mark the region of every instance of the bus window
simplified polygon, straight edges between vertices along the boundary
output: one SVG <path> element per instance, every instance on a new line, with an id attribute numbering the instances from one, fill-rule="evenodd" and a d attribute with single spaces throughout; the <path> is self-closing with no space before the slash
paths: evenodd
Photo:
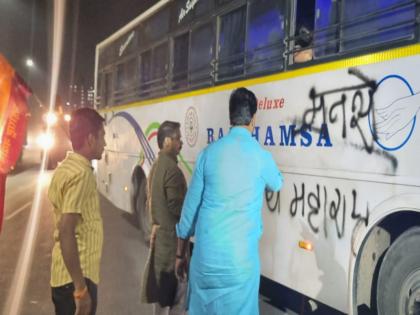
<path id="1" fill-rule="evenodd" d="M 314 50 L 314 59 L 332 55 L 338 52 L 339 44 L 339 29 L 338 25 L 339 21 L 339 0 L 316 0 L 315 7 L 315 19 L 314 42 L 315 49 Z"/>
<path id="2" fill-rule="evenodd" d="M 116 92 L 118 92 L 123 89 L 124 83 L 124 65 L 125 64 L 121 63 L 117 65 L 116 82 Z"/>
<path id="3" fill-rule="evenodd" d="M 313 56 L 313 51 L 312 47 L 313 43 L 314 18 L 315 8 L 315 0 L 298 0 L 296 3 L 296 10 L 294 30 L 294 37 L 293 60 L 294 63 L 299 63 L 306 62 L 312 60 Z"/>
<path id="4" fill-rule="evenodd" d="M 152 78 L 152 52 L 153 51 L 149 50 L 147 51 L 142 53 L 141 56 L 141 80 L 140 95 L 147 95 L 150 89 L 150 85 Z"/>
<path id="5" fill-rule="evenodd" d="M 190 68 L 189 84 L 194 87 L 198 86 L 209 85 L 212 83 L 212 64 L 214 49 L 215 35 L 213 25 L 212 23 L 208 23 L 192 31 L 191 36 L 191 45 Z"/>
<path id="6" fill-rule="evenodd" d="M 196 3 L 194 10 L 195 10 L 194 15 L 195 13 L 195 18 L 202 17 L 200 16 L 206 15 L 212 12 L 214 8 L 214 0 L 201 0 Z"/>
<path id="7" fill-rule="evenodd" d="M 226 4 L 231 1 L 233 0 L 216 0 L 218 6 L 222 6 Z"/>
<path id="8" fill-rule="evenodd" d="M 355 49 L 375 46 L 397 40 L 411 39 L 414 37 L 415 25 L 415 1 L 399 0 L 386 0 L 381 1 L 375 0 L 354 0 L 343 2 L 343 9 L 342 50 L 346 51 L 350 51 Z"/>
<path id="9" fill-rule="evenodd" d="M 131 87 L 135 84 L 137 75 L 136 71 L 138 67 L 137 66 L 137 59 L 138 58 L 134 57 L 125 62 L 125 68 L 126 78 L 124 86 L 127 87 Z"/>
<path id="10" fill-rule="evenodd" d="M 166 89 L 167 80 L 168 60 L 168 43 L 166 42 L 161 44 L 153 49 L 153 63 L 152 67 L 153 79 L 153 95 L 160 92 L 164 92 Z"/>
<path id="11" fill-rule="evenodd" d="M 312 49 L 313 41 L 313 33 L 304 26 L 301 26 L 295 36 L 295 44 L 294 48 L 293 59 L 294 63 L 301 63 L 309 61 L 313 59 L 313 47 Z"/>
<path id="12" fill-rule="evenodd" d="M 113 87 L 112 76 L 112 72 L 107 72 L 105 75 L 105 90 L 104 92 L 105 98 L 104 102 L 105 106 L 110 106 L 112 105 Z"/>
<path id="13" fill-rule="evenodd" d="M 246 70 L 247 74 L 256 74 L 262 72 L 269 72 L 283 69 L 284 33 L 284 22 L 285 2 L 274 0 L 255 0 L 250 3 L 249 8 L 249 19 L 247 31 L 247 39 Z"/>
<path id="14" fill-rule="evenodd" d="M 115 93 L 114 98 L 115 103 L 118 104 L 122 102 L 122 101 L 126 101 L 133 98 L 133 93 L 129 90 L 133 85 L 136 81 L 137 58 L 132 58 L 118 65 L 117 64 L 116 81 L 116 89 Z"/>
<path id="15" fill-rule="evenodd" d="M 174 60 L 173 69 L 173 79 L 172 77 L 173 84 L 172 89 L 176 90 L 188 87 L 188 69 L 189 47 L 189 33 L 186 33 L 174 38 L 174 42 L 173 43 L 174 47 L 173 51 L 174 57 L 173 55 Z"/>
<path id="16" fill-rule="evenodd" d="M 98 76 L 97 86 L 95 103 L 98 108 L 100 109 L 104 107 L 105 107 L 105 101 L 104 103 L 105 98 L 104 94 L 105 90 L 104 79 L 105 81 L 105 74 L 103 73 L 99 73 Z"/>
<path id="17" fill-rule="evenodd" d="M 244 71 L 244 59 L 245 37 L 246 15 L 246 6 L 242 7 L 222 16 L 220 22 L 219 47 L 219 51 L 217 73 L 217 80 L 231 79 L 243 75 Z"/>
<path id="18" fill-rule="evenodd" d="M 145 22 L 143 27 L 139 29 L 143 31 L 143 39 L 142 43 L 149 44 L 157 41 L 163 37 L 169 32 L 170 20 L 170 11 L 168 6 L 165 9 L 159 12 L 152 16 Z"/>

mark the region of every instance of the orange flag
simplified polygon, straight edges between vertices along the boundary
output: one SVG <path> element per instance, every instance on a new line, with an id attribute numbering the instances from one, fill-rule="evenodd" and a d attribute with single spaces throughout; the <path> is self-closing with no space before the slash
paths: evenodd
<path id="1" fill-rule="evenodd" d="M 17 74 L 4 57 L 0 53 L 0 233 L 2 225 L 4 212 L 4 207 L 5 187 L 7 175 L 14 166 L 20 155 L 25 138 L 27 122 L 27 100 L 31 92 L 29 88 Z"/>
<path id="2" fill-rule="evenodd" d="M 4 134 L 3 133 L 4 123 L 6 116 L 6 110 L 8 106 L 12 81 L 14 74 L 14 70 L 2 55 L 0 53 L 0 135 Z"/>

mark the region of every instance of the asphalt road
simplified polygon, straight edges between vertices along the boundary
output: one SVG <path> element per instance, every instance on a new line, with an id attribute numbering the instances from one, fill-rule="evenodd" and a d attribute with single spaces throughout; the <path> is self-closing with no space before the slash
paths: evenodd
<path id="1" fill-rule="evenodd" d="M 101 196 L 101 207 L 103 216 L 105 233 L 103 255 L 101 270 L 101 282 L 99 288 L 99 297 L 98 314 L 152 314 L 151 306 L 140 304 L 139 299 L 141 272 L 147 255 L 147 248 L 141 239 L 139 231 L 133 222 L 131 216 L 115 208 Z M 21 170 L 9 176 L 6 187 L 5 218 L 3 228 L 0 237 L 0 311 L 4 308 L 12 283 L 32 204 L 37 180 L 39 166 L 32 165 L 29 169 Z M 40 224 L 35 244 L 35 249 L 30 271 L 28 284 L 22 305 L 22 315 L 53 314 L 53 308 L 50 298 L 50 289 L 49 284 L 53 226 L 53 220 L 51 207 L 46 197 L 48 180 L 51 176 L 51 172 L 48 172 L 47 181 L 43 189 L 41 200 Z"/>
<path id="2" fill-rule="evenodd" d="M 7 177 L 3 227 L 0 236 L 0 315 L 4 310 L 5 305 L 12 288 L 13 278 L 17 269 L 18 258 L 21 253 L 24 239 L 28 224 L 35 193 L 39 179 L 40 159 L 40 150 L 31 149 L 24 151 L 24 164 L 20 163 L 12 173 Z M 49 274 L 52 232 L 52 217 L 45 196 L 46 185 L 51 174 L 47 172 L 42 188 L 40 207 L 40 224 L 36 239 L 32 263 L 30 264 L 27 289 L 22 302 L 22 314 L 52 314 L 51 302 L 49 304 Z"/>
<path id="3" fill-rule="evenodd" d="M 147 248 L 142 239 L 141 235 L 133 217 L 116 208 L 101 195 L 101 206 L 104 224 L 105 237 L 101 270 L 101 282 L 99 286 L 99 297 L 98 314 L 113 315 L 152 314 L 152 306 L 141 304 L 139 300 L 141 276 L 147 255 Z M 30 164 L 17 170 L 9 176 L 7 182 L 5 208 L 5 217 L 2 231 L 0 235 L 0 312 L 4 308 L 11 286 L 29 217 L 34 196 L 35 188 L 38 181 L 39 165 Z M 21 315 L 36 315 L 53 314 L 53 306 L 50 299 L 50 290 L 49 283 L 53 225 L 53 220 L 51 207 L 46 197 L 46 192 L 51 172 L 48 172 L 42 191 L 39 231 L 36 238 L 34 256 L 31 264 L 28 285 L 23 298 Z M 267 304 L 261 297 L 260 310 L 262 315 L 270 315 L 297 314 L 289 311 L 280 311 Z"/>

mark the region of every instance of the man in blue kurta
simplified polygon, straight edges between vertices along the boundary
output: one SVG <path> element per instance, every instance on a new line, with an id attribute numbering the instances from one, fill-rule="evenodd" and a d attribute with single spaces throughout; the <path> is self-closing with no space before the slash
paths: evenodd
<path id="1" fill-rule="evenodd" d="M 179 278 L 185 278 L 187 263 L 185 255 L 189 238 L 195 236 L 194 247 L 189 269 L 188 315 L 258 315 L 258 295 L 260 275 L 260 267 L 258 245 L 262 230 L 262 210 L 264 189 L 279 191 L 282 186 L 283 178 L 270 153 L 262 148 L 251 133 L 255 125 L 255 115 L 257 108 L 257 99 L 252 92 L 244 88 L 239 88 L 231 94 L 229 105 L 230 120 L 232 127 L 228 135 L 207 147 L 199 154 L 191 182 L 183 205 L 180 222 L 176 226 L 178 241 L 176 260 L 176 273 Z"/>

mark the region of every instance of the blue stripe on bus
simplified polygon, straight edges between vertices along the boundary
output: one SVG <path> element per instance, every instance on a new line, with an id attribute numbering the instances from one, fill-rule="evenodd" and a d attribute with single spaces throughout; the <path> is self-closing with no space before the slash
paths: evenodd
<path id="1" fill-rule="evenodd" d="M 109 122 L 111 122 L 114 118 L 119 117 L 126 119 L 130 124 L 133 128 L 142 147 L 144 152 L 145 152 L 145 157 L 148 161 L 151 166 L 156 157 L 151 147 L 140 126 L 134 118 L 133 116 L 126 112 L 120 112 L 112 116 Z"/>

